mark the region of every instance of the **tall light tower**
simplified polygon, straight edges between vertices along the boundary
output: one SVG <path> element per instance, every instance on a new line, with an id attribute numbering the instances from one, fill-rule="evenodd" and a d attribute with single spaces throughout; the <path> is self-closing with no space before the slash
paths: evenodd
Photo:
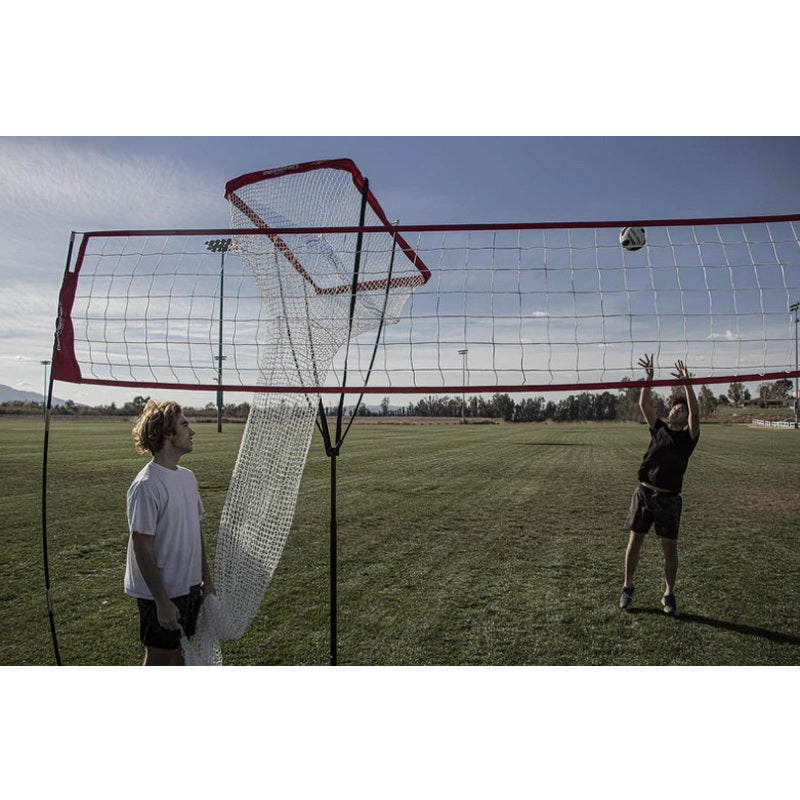
<path id="1" fill-rule="evenodd" d="M 790 305 L 789 310 L 794 312 L 795 336 L 795 372 L 797 373 L 799 369 L 798 363 L 800 360 L 800 351 L 798 343 L 798 325 L 800 322 L 800 316 L 799 312 L 800 306 L 800 301 Z M 795 397 L 794 401 L 795 421 L 795 429 L 800 428 L 800 397 L 798 394 L 798 385 L 799 381 L 796 373 L 795 378 Z"/>
<path id="2" fill-rule="evenodd" d="M 462 356 L 462 393 L 461 416 L 461 423 L 466 424 L 465 415 L 465 388 L 466 382 L 467 360 L 468 349 L 462 349 L 457 352 Z"/>
<path id="3" fill-rule="evenodd" d="M 222 363 L 225 358 L 222 354 L 223 338 L 223 312 L 224 290 L 224 264 L 225 254 L 230 248 L 232 239 L 215 239 L 205 242 L 207 250 L 221 253 L 220 274 L 219 313 L 219 327 L 218 354 L 215 359 L 218 363 L 217 418 L 217 432 L 222 433 L 222 417 L 223 403 L 222 380 Z"/>

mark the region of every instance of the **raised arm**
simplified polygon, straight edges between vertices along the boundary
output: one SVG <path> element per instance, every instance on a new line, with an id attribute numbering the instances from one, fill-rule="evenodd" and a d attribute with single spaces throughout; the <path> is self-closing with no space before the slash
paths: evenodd
<path id="1" fill-rule="evenodd" d="M 700 416 L 698 403 L 691 383 L 687 382 L 683 384 L 687 401 L 688 409 L 688 429 L 692 439 L 696 440 L 699 434 Z M 679 360 L 675 362 L 675 371 L 672 375 L 682 381 L 689 378 L 690 374 L 683 361 Z"/>
<path id="2" fill-rule="evenodd" d="M 640 395 L 639 406 L 645 420 L 651 430 L 655 425 L 657 417 L 656 411 L 653 405 L 651 395 L 651 388 L 649 387 L 642 387 Z M 637 362 L 645 371 L 648 380 L 652 380 L 654 372 L 653 361 L 653 356 L 646 355 Z"/>

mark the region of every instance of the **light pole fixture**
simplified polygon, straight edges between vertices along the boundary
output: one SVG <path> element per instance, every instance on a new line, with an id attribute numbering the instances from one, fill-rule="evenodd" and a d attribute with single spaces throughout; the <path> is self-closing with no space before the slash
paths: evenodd
<path id="1" fill-rule="evenodd" d="M 800 397 L 798 393 L 798 388 L 799 381 L 797 373 L 800 369 L 799 363 L 800 361 L 800 347 L 798 344 L 798 325 L 800 322 L 800 302 L 795 302 L 789 306 L 789 311 L 794 312 L 795 338 L 795 396 L 794 400 L 795 422 L 795 429 L 800 428 Z"/>
<path id="2" fill-rule="evenodd" d="M 222 433 L 222 415 L 223 403 L 222 380 L 222 363 L 225 358 L 222 354 L 223 338 L 223 313 L 224 291 L 224 261 L 226 252 L 231 248 L 232 239 L 214 239 L 205 242 L 207 250 L 221 254 L 220 273 L 219 310 L 219 324 L 218 355 L 214 358 L 218 363 L 218 370 L 217 379 L 218 383 L 217 396 L 217 432 Z"/>
<path id="3" fill-rule="evenodd" d="M 465 415 L 465 388 L 466 382 L 467 360 L 468 349 L 462 349 L 457 352 L 462 356 L 462 393 L 461 416 L 461 423 L 466 424 Z"/>

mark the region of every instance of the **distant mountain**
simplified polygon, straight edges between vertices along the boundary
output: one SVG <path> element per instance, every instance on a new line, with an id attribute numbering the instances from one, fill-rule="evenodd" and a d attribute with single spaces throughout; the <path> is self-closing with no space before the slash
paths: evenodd
<path id="1" fill-rule="evenodd" d="M 42 394 L 40 393 L 17 390 L 9 386 L 0 384 L 0 403 L 12 402 L 16 401 L 42 403 L 44 398 Z M 59 398 L 53 397 L 52 404 L 55 406 L 65 405 L 66 401 Z"/>

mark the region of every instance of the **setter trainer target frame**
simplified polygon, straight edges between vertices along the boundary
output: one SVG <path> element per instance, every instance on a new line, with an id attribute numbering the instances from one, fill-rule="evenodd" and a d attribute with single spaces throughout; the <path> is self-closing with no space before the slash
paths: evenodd
<path id="1" fill-rule="evenodd" d="M 349 426 L 343 427 L 344 394 L 402 394 L 565 391 L 674 384 L 671 377 L 641 381 L 636 363 L 642 352 L 655 352 L 657 365 L 666 372 L 679 357 L 693 368 L 692 384 L 791 378 L 792 338 L 787 309 L 800 286 L 799 215 L 721 219 L 408 226 L 390 223 L 354 163 L 338 159 L 243 175 L 226 186 L 233 226 L 224 229 L 88 232 L 71 248 L 61 293 L 51 379 L 65 382 L 128 387 L 253 392 L 253 402 L 221 518 L 214 569 L 219 600 L 206 605 L 196 636 L 184 645 L 188 663 L 221 663 L 220 642 L 243 635 L 257 611 L 285 544 L 314 424 L 320 429 L 331 464 L 331 663 L 336 663 L 336 460 Z M 628 224 L 647 228 L 647 246 L 629 253 L 619 246 L 618 230 Z M 208 239 L 223 236 L 232 239 L 225 253 L 225 316 L 223 320 L 219 255 L 208 248 Z M 339 394 L 335 431 L 330 431 L 321 396 Z"/>

